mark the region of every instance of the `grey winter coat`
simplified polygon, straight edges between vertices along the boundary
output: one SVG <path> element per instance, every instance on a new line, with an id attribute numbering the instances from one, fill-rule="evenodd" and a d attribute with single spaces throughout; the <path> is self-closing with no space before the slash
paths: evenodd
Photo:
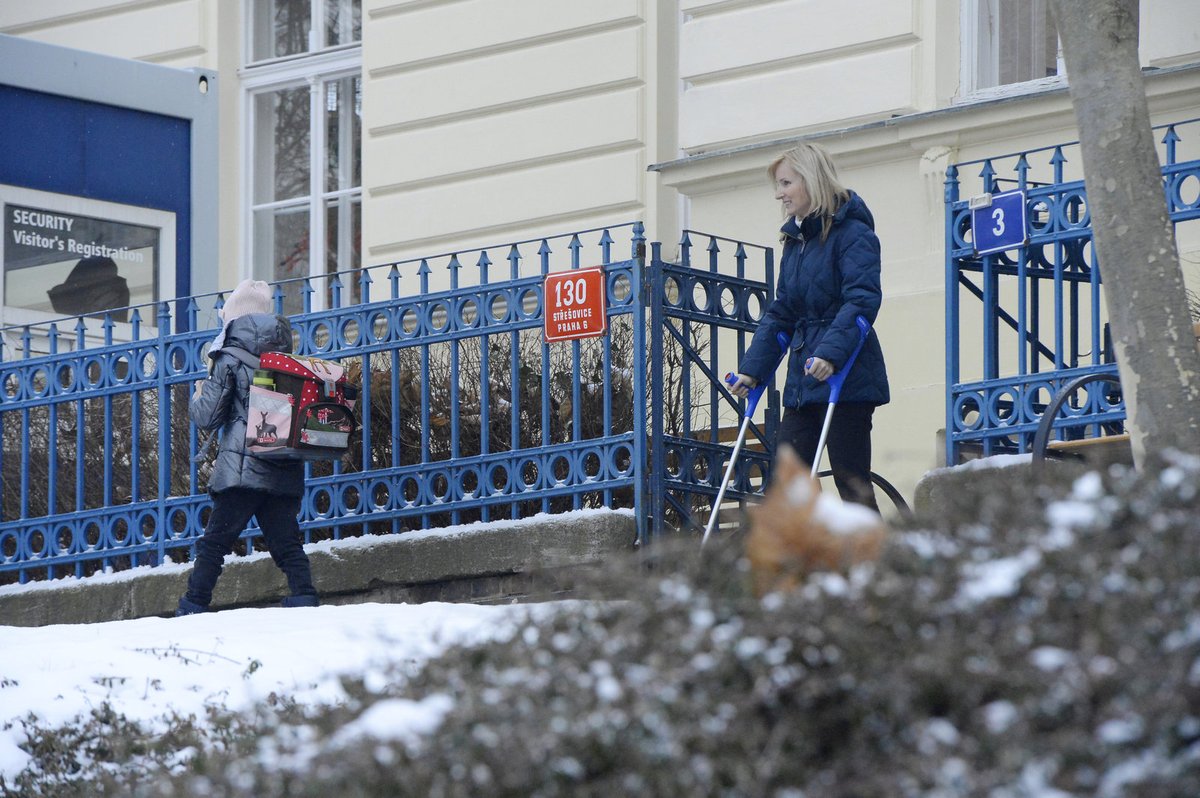
<path id="1" fill-rule="evenodd" d="M 277 495 L 300 496 L 304 490 L 304 468 L 301 462 L 261 459 L 245 451 L 249 390 L 253 380 L 253 369 L 220 347 L 208 353 L 213 362 L 210 375 L 192 395 L 189 406 L 191 420 L 202 430 L 218 430 L 217 454 L 209 485 L 210 492 L 214 494 L 233 487 L 263 490 Z M 269 351 L 292 352 L 292 329 L 286 318 L 269 314 L 249 314 L 232 320 L 226 326 L 223 347 L 236 346 L 256 356 Z"/>
<path id="2" fill-rule="evenodd" d="M 811 216 L 798 224 L 791 218 L 782 228 L 784 245 L 775 299 L 766 310 L 738 370 L 760 382 L 770 379 L 780 351 L 776 335 L 781 332 L 791 339 L 790 354 L 783 394 L 783 406 L 796 408 L 811 404 L 826 404 L 830 398 L 830 385 L 804 373 L 804 362 L 811 357 L 823 358 L 839 371 L 854 350 L 860 335 L 854 319 L 860 314 L 873 325 L 881 304 L 881 257 L 872 214 L 861 198 L 852 192 L 849 199 L 834 214 L 828 238 L 821 240 L 821 219 Z M 890 401 L 889 385 L 880 341 L 873 328 L 842 387 L 840 401 L 881 405 Z"/>

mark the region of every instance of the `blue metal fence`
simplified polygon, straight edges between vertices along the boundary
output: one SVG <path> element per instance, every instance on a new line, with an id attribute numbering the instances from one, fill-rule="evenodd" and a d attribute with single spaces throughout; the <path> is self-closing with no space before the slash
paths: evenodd
<path id="1" fill-rule="evenodd" d="M 652 518 L 670 518 L 675 526 L 689 526 L 705 522 L 727 467 L 731 441 L 744 409 L 744 400 L 734 400 L 722 378 L 739 363 L 758 322 L 774 295 L 774 250 L 686 230 L 680 242 L 678 263 L 663 262 L 660 244 L 653 244 L 650 295 L 661 299 L 651 305 L 650 327 L 657 333 L 652 342 L 651 362 L 662 363 L 672 378 L 651 381 L 650 432 L 653 443 L 648 473 L 651 484 L 649 499 Z M 766 478 L 781 409 L 778 390 L 768 391 L 760 423 L 752 425 L 726 495 L 736 503 L 759 491 Z M 702 246 L 696 247 L 692 237 L 701 238 Z"/>
<path id="2" fill-rule="evenodd" d="M 1118 374 L 1108 335 L 1099 266 L 1092 245 L 1092 224 L 1078 156 L 1078 142 L 951 165 L 945 183 L 946 227 L 946 429 L 947 463 L 955 465 L 971 454 L 1028 453 L 1043 412 L 1063 387 L 1082 374 Z M 1170 216 L 1175 224 L 1200 217 L 1200 119 L 1161 126 L 1160 157 Z M 1029 223 L 1027 244 L 998 254 L 978 255 L 974 248 L 970 203 L 972 196 L 1014 190 L 1023 191 Z M 1108 382 L 1091 382 L 1063 407 L 1053 425 L 1059 438 L 1072 438 L 1124 421 L 1124 399 Z M 978 168 L 977 180 L 963 177 Z M 963 361 L 964 348 L 972 353 Z"/>
<path id="3" fill-rule="evenodd" d="M 647 248 L 641 223 L 408 261 L 275 286 L 276 307 L 292 315 L 297 352 L 341 361 L 360 384 L 361 437 L 343 462 L 310 464 L 300 521 L 307 540 L 387 533 L 598 506 L 634 508 L 643 542 L 666 526 L 685 527 L 712 502 L 730 447 L 722 444 L 722 430 L 734 425 L 740 405 L 712 378 L 734 365 L 773 291 L 772 251 L 708 237 L 706 263 L 693 268 L 691 233 L 681 242 L 679 263 L 663 262 L 659 243 Z M 194 462 L 202 440 L 186 417 L 187 394 L 203 373 L 223 294 L 130 308 L 126 325 L 110 314 L 2 330 L 4 355 L 0 373 L 0 581 L 37 579 L 185 559 L 202 531 L 211 505 L 205 491 L 210 461 Z M 543 341 L 543 283 L 548 273 L 602 265 L 607 293 L 608 332 L 601 337 L 557 344 Z M 765 454 L 752 452 L 729 497 L 736 502 L 753 492 L 766 468 Z M 760 427 L 773 430 L 779 401 L 772 396 Z M 244 536 L 247 550 L 261 543 L 253 527 Z"/>

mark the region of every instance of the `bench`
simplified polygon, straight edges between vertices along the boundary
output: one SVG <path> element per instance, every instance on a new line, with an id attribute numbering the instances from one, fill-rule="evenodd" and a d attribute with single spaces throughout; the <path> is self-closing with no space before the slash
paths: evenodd
<path id="1" fill-rule="evenodd" d="M 1062 406 L 1081 388 L 1093 382 L 1106 382 L 1119 386 L 1119 378 L 1114 374 L 1098 374 L 1081 375 L 1063 386 L 1045 409 L 1038 424 L 1031 447 L 1033 467 L 1038 470 L 1049 455 L 1056 457 L 1076 455 L 1097 466 L 1120 462 L 1132 463 L 1129 434 L 1123 433 L 1071 440 L 1051 440 L 1055 421 Z"/>
<path id="2" fill-rule="evenodd" d="M 1120 433 L 1113 435 L 1072 440 L 1054 440 L 1047 443 L 1047 451 L 1069 454 L 1084 454 L 1087 449 L 1102 446 L 1110 446 L 1119 447 L 1123 445 L 1127 446 L 1130 442 L 1130 433 Z"/>
<path id="3" fill-rule="evenodd" d="M 1067 456 L 1079 457 L 1093 467 L 1102 468 L 1117 463 L 1132 465 L 1133 461 L 1130 434 L 1126 432 L 1116 434 L 1070 440 L 1059 440 L 1049 441 L 1046 446 L 1046 455 Z"/>
<path id="4" fill-rule="evenodd" d="M 1101 466 L 1116 463 L 1133 464 L 1130 435 L 1126 432 L 1072 440 L 1050 440 L 1054 422 L 1061 407 L 1078 389 L 1091 382 L 1105 381 L 1120 387 L 1119 377 L 1111 374 L 1094 374 L 1079 377 L 1064 386 L 1055 397 L 1042 415 L 1032 443 L 1032 453 L 1034 468 L 1038 468 L 1048 455 L 1067 456 L 1074 455 L 1084 459 L 1094 466 Z M 1194 322 L 1193 329 L 1196 345 L 1200 350 L 1200 322 Z"/>
<path id="5" fill-rule="evenodd" d="M 736 426 L 727 426 L 718 428 L 718 443 L 727 444 L 733 444 L 736 440 L 740 429 L 740 425 Z M 749 429 L 743 444 L 743 450 L 762 452 L 766 452 L 767 448 L 762 441 L 758 439 Z M 700 439 L 707 441 L 707 433 L 705 433 L 705 437 Z M 697 431 L 696 435 L 702 434 Z"/>

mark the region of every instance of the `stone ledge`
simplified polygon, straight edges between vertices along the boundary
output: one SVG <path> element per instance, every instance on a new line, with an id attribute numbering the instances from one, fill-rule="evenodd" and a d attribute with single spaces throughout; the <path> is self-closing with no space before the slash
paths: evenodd
<path id="1" fill-rule="evenodd" d="M 1084 462 L 1048 460 L 1043 463 L 1043 469 L 1035 480 L 1030 455 L 998 455 L 976 459 L 956 466 L 938 468 L 928 472 L 920 479 L 914 491 L 913 509 L 917 519 L 930 519 L 952 515 L 958 518 L 972 509 L 971 505 L 978 501 L 979 491 L 985 490 L 987 485 L 1000 483 L 1024 485 L 1043 484 L 1059 484 L 1065 486 L 1090 468 Z"/>
<path id="2" fill-rule="evenodd" d="M 597 563 L 614 554 L 634 551 L 637 524 L 631 512 L 592 510 L 513 522 L 507 521 L 423 532 L 329 541 L 307 546 L 315 582 L 323 602 L 334 604 L 435 600 L 485 602 L 521 600 L 570 593 L 572 570 Z M 191 571 L 190 565 L 147 568 L 144 575 L 123 579 L 64 579 L 61 586 L 0 592 L 0 625 L 19 626 L 88 623 L 173 614 Z M 213 609 L 275 605 L 287 592 L 283 576 L 266 554 L 228 558 L 214 594 Z"/>

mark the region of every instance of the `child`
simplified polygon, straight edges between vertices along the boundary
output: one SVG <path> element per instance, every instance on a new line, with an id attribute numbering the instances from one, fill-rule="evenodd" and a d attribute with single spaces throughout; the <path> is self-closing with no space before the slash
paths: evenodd
<path id="1" fill-rule="evenodd" d="M 190 419 L 202 430 L 218 430 L 218 451 L 210 479 L 213 508 L 202 538 L 196 543 L 196 555 L 185 596 L 180 599 L 176 617 L 208 611 L 213 589 L 221 572 L 224 558 L 230 552 L 252 515 L 257 521 L 273 561 L 285 574 L 291 594 L 282 601 L 284 607 L 317 606 L 318 599 L 308 559 L 302 547 L 297 517 L 304 488 L 304 467 L 300 461 L 263 460 L 245 451 L 249 388 L 255 375 L 252 368 L 226 351 L 223 347 L 238 347 L 256 356 L 268 351 L 292 351 L 292 329 L 286 318 L 272 314 L 271 290 L 266 282 L 245 280 L 237 286 L 220 312 L 224 325 L 210 348 L 211 369 L 208 378 L 198 384 L 189 404 Z"/>

